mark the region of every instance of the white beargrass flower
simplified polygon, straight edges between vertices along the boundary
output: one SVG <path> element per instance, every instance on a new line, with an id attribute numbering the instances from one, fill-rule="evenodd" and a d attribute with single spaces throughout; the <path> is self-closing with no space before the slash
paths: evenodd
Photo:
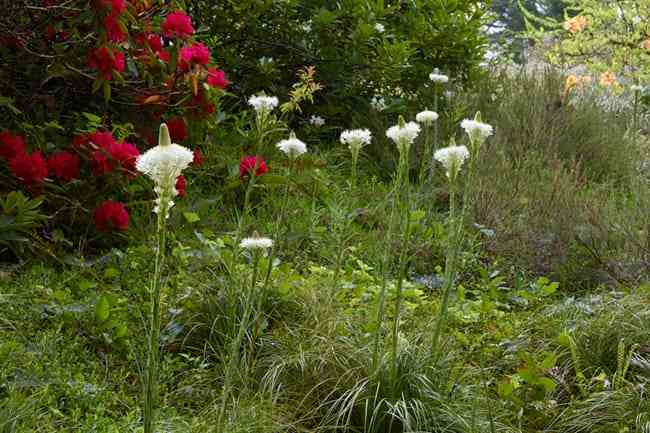
<path id="1" fill-rule="evenodd" d="M 243 249 L 251 250 L 260 249 L 270 249 L 273 245 L 273 240 L 269 238 L 261 237 L 249 237 L 241 240 L 239 246 Z"/>
<path id="2" fill-rule="evenodd" d="M 450 146 L 437 150 L 434 154 L 434 158 L 441 163 L 445 167 L 447 176 L 450 179 L 455 178 L 466 159 L 469 159 L 469 151 L 466 146 Z"/>
<path id="3" fill-rule="evenodd" d="M 386 136 L 395 142 L 400 152 L 408 150 L 413 142 L 421 131 L 420 125 L 414 122 L 403 123 L 401 120 L 400 124 L 390 127 L 386 132 Z"/>
<path id="4" fill-rule="evenodd" d="M 353 130 L 346 130 L 341 133 L 340 138 L 340 142 L 349 146 L 351 149 L 355 147 L 360 148 L 370 143 L 372 138 L 372 133 L 367 129 L 355 129 Z"/>
<path id="5" fill-rule="evenodd" d="M 173 205 L 171 198 L 178 194 L 175 188 L 176 180 L 192 161 L 194 156 L 191 150 L 183 146 L 171 142 L 167 125 L 163 123 L 160 127 L 159 136 L 159 144 L 138 157 L 136 161 L 136 169 L 153 180 L 155 185 L 154 190 L 157 193 L 156 206 L 153 211 L 159 214 L 163 200 L 168 201 L 166 208 L 168 211 Z M 164 217 L 168 217 L 168 213 Z"/>
<path id="6" fill-rule="evenodd" d="M 428 125 L 432 124 L 435 121 L 439 118 L 439 116 L 436 112 L 427 110 L 421 112 L 416 115 L 416 121 L 423 124 Z"/>
<path id="7" fill-rule="evenodd" d="M 450 78 L 446 75 L 442 74 L 441 75 L 438 68 L 435 68 L 433 72 L 429 75 L 429 79 L 433 82 L 435 83 L 439 83 L 443 84 L 448 82 Z"/>
<path id="8" fill-rule="evenodd" d="M 379 33 L 383 33 L 385 31 L 385 27 L 384 25 L 380 23 L 376 23 L 374 27 L 377 32 Z"/>
<path id="9" fill-rule="evenodd" d="M 316 127 L 320 127 L 324 125 L 325 123 L 325 119 L 317 115 L 312 115 L 309 120 L 309 123 L 314 126 Z"/>
<path id="10" fill-rule="evenodd" d="M 480 144 L 486 139 L 493 134 L 493 127 L 490 125 L 477 120 L 466 119 L 461 122 L 461 128 L 463 128 L 469 136 L 472 142 L 477 142 Z"/>
<path id="11" fill-rule="evenodd" d="M 386 103 L 383 97 L 375 95 L 376 96 L 373 96 L 370 102 L 371 107 L 375 110 L 380 112 L 385 110 L 387 107 Z"/>
<path id="12" fill-rule="evenodd" d="M 307 152 L 307 148 L 305 143 L 297 138 L 293 132 L 292 132 L 289 138 L 282 140 L 276 144 L 277 148 L 292 158 L 299 156 Z"/>
<path id="13" fill-rule="evenodd" d="M 640 85 L 633 85 L 629 88 L 634 92 L 640 92 L 644 90 L 644 87 Z"/>
<path id="14" fill-rule="evenodd" d="M 258 96 L 251 96 L 248 101 L 248 104 L 253 107 L 255 111 L 259 114 L 264 114 L 268 113 L 278 106 L 279 102 L 278 97 L 270 96 L 260 95 Z"/>

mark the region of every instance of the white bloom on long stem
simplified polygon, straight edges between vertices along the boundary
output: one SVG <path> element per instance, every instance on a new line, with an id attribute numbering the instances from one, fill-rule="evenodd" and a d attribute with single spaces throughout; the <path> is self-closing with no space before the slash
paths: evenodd
<path id="1" fill-rule="evenodd" d="M 307 152 L 307 148 L 305 143 L 297 138 L 294 133 L 291 133 L 290 138 L 282 140 L 276 144 L 277 148 L 292 158 L 299 156 Z"/>
<path id="2" fill-rule="evenodd" d="M 387 107 L 386 103 L 383 97 L 375 95 L 376 96 L 373 96 L 370 102 L 371 107 L 375 110 L 380 112 L 385 110 Z"/>
<path id="3" fill-rule="evenodd" d="M 470 157 L 469 151 L 466 146 L 450 146 L 437 150 L 434 155 L 434 158 L 441 163 L 445 167 L 447 176 L 450 179 L 455 178 L 466 159 Z"/>
<path id="4" fill-rule="evenodd" d="M 278 106 L 279 102 L 278 97 L 270 96 L 260 95 L 258 96 L 251 96 L 248 101 L 248 104 L 254 108 L 257 113 L 268 113 Z"/>
<path id="5" fill-rule="evenodd" d="M 430 75 L 429 73 L 429 78 L 432 82 L 436 83 L 440 83 L 443 84 L 448 82 L 450 78 L 446 75 L 440 73 L 438 68 L 436 68 Z"/>
<path id="6" fill-rule="evenodd" d="M 374 27 L 377 32 L 379 33 L 383 33 L 385 30 L 385 29 L 384 25 L 380 23 L 376 23 Z"/>
<path id="7" fill-rule="evenodd" d="M 634 92 L 640 92 L 644 90 L 644 87 L 640 85 L 633 85 L 629 88 Z"/>
<path id="8" fill-rule="evenodd" d="M 186 169 L 193 160 L 194 156 L 191 150 L 183 146 L 171 142 L 167 125 L 163 123 L 160 127 L 159 136 L 159 144 L 138 157 L 136 161 L 136 169 L 153 180 L 155 184 L 154 190 L 158 197 L 156 200 L 157 205 L 154 209 L 154 212 L 159 213 L 161 206 L 161 200 L 168 200 L 166 208 L 167 210 L 173 206 L 172 197 L 178 194 L 175 188 L 176 181 L 184 169 Z"/>
<path id="9" fill-rule="evenodd" d="M 315 127 L 320 127 L 324 125 L 325 123 L 325 119 L 317 115 L 312 115 L 309 120 L 309 123 Z"/>
<path id="10" fill-rule="evenodd" d="M 400 151 L 408 150 L 410 146 L 417 137 L 421 130 L 420 125 L 413 121 L 396 125 L 389 128 L 386 132 L 387 137 L 394 141 Z"/>
<path id="11" fill-rule="evenodd" d="M 250 250 L 259 249 L 270 249 L 273 245 L 273 240 L 269 238 L 261 237 L 249 237 L 241 240 L 239 246 L 244 249 Z"/>
<path id="12" fill-rule="evenodd" d="M 480 143 L 484 142 L 483 141 L 494 133 L 492 126 L 477 120 L 466 119 L 461 122 L 461 128 L 463 128 L 469 136 L 472 141 L 476 140 Z"/>
<path id="13" fill-rule="evenodd" d="M 347 145 L 351 148 L 356 147 L 360 148 L 370 143 L 372 139 L 372 133 L 367 129 L 355 129 L 353 130 L 346 130 L 341 133 L 340 138 L 340 142 Z"/>
<path id="14" fill-rule="evenodd" d="M 432 124 L 435 121 L 439 118 L 439 116 L 436 112 L 427 110 L 424 110 L 416 115 L 416 121 L 423 124 L 428 125 Z"/>

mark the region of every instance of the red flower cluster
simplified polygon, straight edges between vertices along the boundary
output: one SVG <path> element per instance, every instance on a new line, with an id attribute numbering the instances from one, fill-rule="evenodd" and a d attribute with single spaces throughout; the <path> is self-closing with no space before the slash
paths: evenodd
<path id="1" fill-rule="evenodd" d="M 99 0 L 100 6 L 106 8 L 110 8 L 111 13 L 119 15 L 123 13 L 126 9 L 127 5 L 125 0 Z"/>
<path id="2" fill-rule="evenodd" d="M 181 143 L 187 136 L 187 130 L 185 122 L 182 117 L 177 117 L 166 120 L 171 140 L 176 143 Z"/>
<path id="3" fill-rule="evenodd" d="M 60 151 L 53 154 L 47 161 L 47 166 L 50 172 L 57 178 L 64 182 L 68 182 L 78 177 L 80 169 L 80 161 L 78 155 L 65 151 Z"/>
<path id="4" fill-rule="evenodd" d="M 182 198 L 186 197 L 187 193 L 186 192 L 186 179 L 181 175 L 176 179 L 175 188 L 178 192 L 178 196 Z"/>
<path id="5" fill-rule="evenodd" d="M 9 160 L 18 155 L 26 152 L 26 145 L 24 140 L 21 136 L 12 134 L 8 131 L 0 132 L 0 157 Z"/>
<path id="6" fill-rule="evenodd" d="M 193 150 L 193 162 L 192 162 L 195 166 L 199 167 L 203 166 L 204 161 L 202 153 L 200 149 L 198 148 L 197 148 Z"/>
<path id="7" fill-rule="evenodd" d="M 105 17 L 103 22 L 107 35 L 108 40 L 112 42 L 118 43 L 123 42 L 127 39 L 127 35 L 123 29 L 123 26 L 119 20 L 119 16 L 114 13 L 110 13 Z"/>
<path id="8" fill-rule="evenodd" d="M 113 49 L 103 46 L 91 52 L 88 61 L 89 67 L 96 69 L 100 72 L 105 80 L 111 80 L 113 76 L 113 72 L 123 72 L 125 65 L 125 58 L 123 53 L 117 49 Z"/>
<path id="9" fill-rule="evenodd" d="M 163 35 L 167 37 L 171 37 L 184 38 L 192 36 L 194 33 L 194 29 L 192 25 L 190 17 L 181 11 L 176 11 L 167 15 L 161 26 L 163 31 Z"/>
<path id="10" fill-rule="evenodd" d="M 216 68 L 208 68 L 208 74 L 206 82 L 210 86 L 222 89 L 226 89 L 229 85 L 230 81 L 226 79 L 224 71 L 220 69 Z"/>
<path id="11" fill-rule="evenodd" d="M 117 230 L 124 231 L 128 229 L 129 219 L 129 215 L 124 204 L 123 203 L 111 200 L 107 200 L 94 210 L 94 221 L 97 230 L 105 232 L 113 230 Z"/>
<path id="12" fill-rule="evenodd" d="M 47 165 L 45 160 L 40 152 L 35 152 L 31 154 L 21 153 L 13 157 L 9 162 L 9 167 L 13 175 L 21 180 L 25 185 L 27 189 L 35 193 L 39 192 L 42 185 L 48 173 Z"/>
<path id="13" fill-rule="evenodd" d="M 249 176 L 254 172 L 256 177 L 260 176 L 268 172 L 268 168 L 266 164 L 262 158 L 258 156 L 247 156 L 241 158 L 239 168 L 240 178 L 245 178 Z M 257 170 L 254 169 L 257 165 Z"/>
<path id="14" fill-rule="evenodd" d="M 100 176 L 111 172 L 117 168 L 127 171 L 131 176 L 136 174 L 135 166 L 136 160 L 140 153 L 136 146 L 127 142 L 117 142 L 110 132 L 97 132 L 92 134 L 88 137 L 89 141 L 96 145 L 99 148 L 93 152 L 91 156 L 92 169 L 94 176 Z"/>
<path id="15" fill-rule="evenodd" d="M 200 43 L 196 43 L 188 47 L 184 47 L 180 49 L 179 69 L 183 71 L 188 71 L 192 64 L 205 65 L 209 64 L 210 58 L 210 50 L 204 44 Z"/>

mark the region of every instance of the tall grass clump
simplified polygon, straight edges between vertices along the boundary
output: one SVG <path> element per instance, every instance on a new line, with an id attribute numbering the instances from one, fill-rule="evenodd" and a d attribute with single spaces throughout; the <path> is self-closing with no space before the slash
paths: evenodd
<path id="1" fill-rule="evenodd" d="M 598 104 L 596 91 L 565 92 L 565 82 L 561 73 L 551 70 L 522 72 L 502 72 L 478 85 L 466 96 L 460 96 L 466 106 L 478 109 L 492 107 L 496 99 L 500 103 L 490 109 L 491 119 L 498 129 L 498 137 L 489 144 L 488 150 L 478 163 L 474 197 L 474 210 L 478 223 L 495 230 L 496 235 L 487 245 L 489 250 L 532 272 L 549 275 L 558 280 L 566 287 L 588 287 L 604 283 L 631 284 L 639 275 L 628 278 L 631 269 L 621 269 L 620 263 L 624 257 L 636 256 L 637 267 L 644 262 L 642 247 L 629 250 L 639 239 L 640 220 L 628 218 L 638 213 L 638 204 L 626 199 L 647 196 L 648 192 L 635 187 L 639 174 L 634 163 L 641 152 L 628 130 L 629 119 L 616 111 L 607 111 Z M 630 227 L 624 231 L 615 227 Z"/>

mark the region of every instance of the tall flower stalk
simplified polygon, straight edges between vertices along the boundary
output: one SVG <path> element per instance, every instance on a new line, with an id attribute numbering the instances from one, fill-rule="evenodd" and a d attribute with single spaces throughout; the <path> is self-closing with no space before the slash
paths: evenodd
<path id="1" fill-rule="evenodd" d="M 424 142 L 421 161 L 418 176 L 418 184 L 423 185 L 428 172 L 427 169 L 431 163 L 432 157 L 432 145 L 431 140 L 433 131 L 437 126 L 436 122 L 440 116 L 434 111 L 424 110 L 416 115 L 416 121 L 423 126 L 424 134 Z"/>
<path id="2" fill-rule="evenodd" d="M 380 292 L 379 302 L 375 333 L 373 353 L 373 371 L 378 368 L 381 335 L 385 314 L 385 300 L 388 283 L 393 232 L 400 225 L 395 223 L 395 218 L 402 217 L 405 222 L 403 226 L 404 230 L 402 234 L 402 251 L 400 255 L 399 272 L 397 281 L 394 320 L 392 329 L 391 372 L 391 384 L 396 385 L 397 367 L 397 340 L 402 298 L 403 277 L 407 259 L 405 251 L 408 246 L 408 241 L 410 214 L 408 199 L 408 173 L 409 153 L 411 145 L 420 132 L 420 126 L 414 122 L 406 123 L 401 116 L 398 124 L 386 130 L 386 135 L 397 145 L 399 153 L 399 161 L 393 187 L 393 196 L 385 247 L 381 265 L 382 281 Z"/>
<path id="3" fill-rule="evenodd" d="M 148 352 L 144 399 L 144 433 L 154 433 L 158 408 L 159 343 L 159 338 L 161 321 L 160 314 L 161 290 L 161 273 L 165 258 L 166 220 L 173 205 L 173 198 L 179 193 L 175 188 L 176 180 L 193 160 L 193 154 L 191 150 L 171 142 L 167 126 L 162 123 L 159 133 L 159 144 L 142 155 L 137 159 L 136 168 L 155 182 L 154 190 L 157 196 L 154 211 L 157 215 L 156 236 L 156 250 L 154 266 L 154 273 L 150 289 L 150 318 Z"/>
<path id="4" fill-rule="evenodd" d="M 469 137 L 470 149 L 464 146 L 452 146 L 438 150 L 433 157 L 445 167 L 449 185 L 450 199 L 450 206 L 448 240 L 442 298 L 434 330 L 431 350 L 434 357 L 438 356 L 439 342 L 445 328 L 450 296 L 453 285 L 457 261 L 463 241 L 463 231 L 471 204 L 471 199 L 474 174 L 479 152 L 482 145 L 489 136 L 493 134 L 493 128 L 489 125 L 482 122 L 478 112 L 473 120 L 466 119 L 460 124 Z M 457 207 L 458 180 L 459 174 L 464 163 L 469 157 L 469 167 L 463 194 L 463 205 L 459 216 Z"/>
<path id="5" fill-rule="evenodd" d="M 363 147 L 371 142 L 372 136 L 371 132 L 367 129 L 357 129 L 353 130 L 347 130 L 342 132 L 340 136 L 340 142 L 349 147 L 351 154 L 351 162 L 350 185 L 351 190 L 356 189 L 358 160 L 360 152 Z"/>
<path id="6" fill-rule="evenodd" d="M 225 432 L 227 423 L 226 416 L 226 407 L 232 393 L 233 382 L 235 375 L 241 364 L 240 359 L 240 348 L 248 328 L 253 307 L 258 274 L 259 263 L 263 252 L 273 247 L 273 240 L 266 238 L 262 238 L 255 235 L 253 237 L 242 239 L 238 246 L 242 249 L 250 251 L 252 255 L 252 260 L 251 279 L 244 296 L 243 303 L 244 307 L 236 336 L 232 340 L 230 346 L 228 362 L 224 377 L 224 383 L 222 393 L 222 400 L 218 420 L 220 428 L 219 432 Z"/>
<path id="7" fill-rule="evenodd" d="M 434 107 L 434 112 L 439 113 L 439 95 L 440 91 L 449 80 L 448 76 L 440 73 L 439 69 L 435 68 L 433 72 L 428 76 L 433 85 Z M 437 150 L 438 146 L 438 126 L 437 122 L 433 124 L 433 151 Z M 435 159 L 430 155 L 429 176 L 429 180 L 431 180 L 433 176 L 433 171 L 436 164 Z"/>
<path id="8" fill-rule="evenodd" d="M 286 219 L 286 214 L 289 200 L 290 182 L 297 158 L 307 152 L 306 144 L 297 138 L 292 132 L 289 138 L 281 141 L 276 144 L 276 148 L 284 153 L 288 158 L 289 163 L 281 204 L 280 212 L 275 222 L 273 235 L 275 240 L 269 254 L 269 264 L 265 278 L 263 288 L 265 294 L 269 284 L 272 271 L 272 267 L 275 256 L 280 240 L 283 224 Z"/>

